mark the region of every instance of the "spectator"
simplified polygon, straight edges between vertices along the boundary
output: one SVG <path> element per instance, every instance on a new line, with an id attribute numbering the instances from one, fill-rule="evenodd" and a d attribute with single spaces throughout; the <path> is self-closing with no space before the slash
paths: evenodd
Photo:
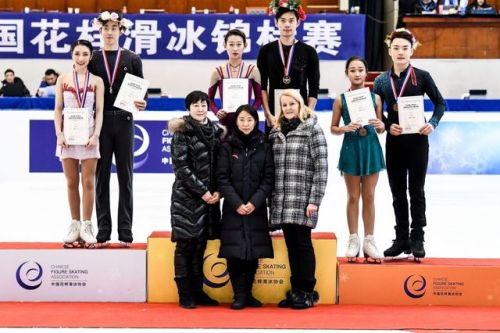
<path id="1" fill-rule="evenodd" d="M 489 4 L 488 4 L 486 0 L 474 0 L 471 4 L 467 6 L 466 11 L 467 13 L 471 13 L 475 11 L 486 10 L 491 10 L 494 8 Z"/>
<path id="2" fill-rule="evenodd" d="M 2 86 L 0 89 L 0 96 L 9 97 L 18 97 L 31 96 L 29 91 L 24 84 L 23 79 L 16 77 L 14 71 L 11 69 L 7 69 L 4 73 L 5 78 L 2 82 Z"/>
<path id="3" fill-rule="evenodd" d="M 437 10 L 437 5 L 435 4 L 437 3 L 432 0 L 419 0 L 417 4 L 415 6 L 415 13 L 419 14 L 426 13 L 430 13 L 435 14 Z"/>
<path id="4" fill-rule="evenodd" d="M 57 79 L 59 75 L 54 69 L 47 69 L 43 78 L 40 84 L 36 94 L 37 97 L 54 97 L 55 95 L 55 86 Z"/>

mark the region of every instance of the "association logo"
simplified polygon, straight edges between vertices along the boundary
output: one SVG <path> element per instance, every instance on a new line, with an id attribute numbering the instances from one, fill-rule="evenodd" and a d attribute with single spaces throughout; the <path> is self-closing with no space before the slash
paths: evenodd
<path id="1" fill-rule="evenodd" d="M 17 268 L 16 273 L 16 279 L 19 285 L 23 288 L 27 290 L 34 290 L 40 287 L 42 284 L 43 269 L 41 265 L 34 261 L 26 261 Z"/>
<path id="2" fill-rule="evenodd" d="M 212 288 L 221 288 L 229 283 L 229 273 L 227 269 L 227 264 L 219 258 L 212 253 L 204 256 L 204 267 L 209 267 L 208 272 L 204 271 L 204 283 L 208 286 Z"/>
<path id="3" fill-rule="evenodd" d="M 134 157 L 133 170 L 137 169 L 141 167 L 148 161 L 149 155 L 148 149 L 150 145 L 150 137 L 148 131 L 142 126 L 134 123 L 135 127 L 134 142 L 136 148 L 134 152 Z"/>
<path id="4" fill-rule="evenodd" d="M 407 295 L 412 298 L 416 299 L 420 298 L 424 296 L 426 292 L 426 288 L 427 282 L 424 276 L 420 275 L 410 275 L 405 279 L 404 286 L 404 290 Z"/>

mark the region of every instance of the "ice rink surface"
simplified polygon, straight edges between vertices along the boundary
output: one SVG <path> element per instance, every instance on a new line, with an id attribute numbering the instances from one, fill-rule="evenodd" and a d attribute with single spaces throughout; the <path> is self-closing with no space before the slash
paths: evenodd
<path id="1" fill-rule="evenodd" d="M 500 258 L 499 238 L 500 232 L 500 175 L 428 175 L 426 183 L 427 210 L 426 245 L 427 255 L 433 257 L 470 258 Z M 5 177 L 0 178 L 0 220 L 3 229 L 0 233 L 0 242 L 60 242 L 70 221 L 66 192 L 66 186 L 63 174 L 57 173 L 35 173 L 21 179 L 10 180 Z M 135 242 L 146 242 L 149 234 L 153 231 L 170 230 L 169 216 L 171 189 L 173 178 L 172 174 L 145 174 L 135 173 L 134 178 L 134 222 L 133 229 Z M 345 250 L 348 233 L 345 211 L 346 201 L 346 192 L 343 180 L 337 169 L 330 169 L 328 189 L 320 209 L 320 220 L 316 231 L 334 232 L 338 239 L 338 253 L 342 256 Z M 380 174 L 376 195 L 376 241 L 381 250 L 389 246 L 394 235 L 394 218 L 391 196 L 385 171 Z M 113 223 L 116 223 L 118 186 L 115 174 L 111 180 Z M 113 241 L 117 240 L 116 225 L 114 225 Z M 362 222 L 360 218 L 360 233 L 362 233 Z"/>

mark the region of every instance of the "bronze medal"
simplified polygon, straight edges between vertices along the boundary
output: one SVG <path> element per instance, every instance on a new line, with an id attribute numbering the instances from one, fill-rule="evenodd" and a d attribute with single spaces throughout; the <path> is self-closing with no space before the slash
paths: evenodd
<path id="1" fill-rule="evenodd" d="M 290 76 L 284 76 L 282 80 L 284 84 L 288 84 L 287 85 L 291 83 L 291 79 Z"/>
<path id="2" fill-rule="evenodd" d="M 363 137 L 367 135 L 367 131 L 365 127 L 361 127 L 360 129 L 359 127 L 358 134 L 358 135 Z"/>
<path id="3" fill-rule="evenodd" d="M 393 110 L 396 112 L 398 112 L 398 104 L 396 103 L 397 104 L 393 104 Z"/>

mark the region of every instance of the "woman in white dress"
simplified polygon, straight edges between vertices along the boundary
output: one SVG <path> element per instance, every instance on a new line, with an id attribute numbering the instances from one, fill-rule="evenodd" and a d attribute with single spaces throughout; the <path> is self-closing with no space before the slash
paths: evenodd
<path id="1" fill-rule="evenodd" d="M 99 149 L 99 135 L 101 130 L 103 115 L 104 84 L 101 78 L 90 74 L 87 68 L 92 54 L 92 44 L 86 40 L 78 40 L 71 45 L 71 52 L 73 63 L 73 70 L 60 76 L 57 81 L 56 86 L 55 111 L 54 119 L 57 142 L 56 156 L 60 157 L 67 183 L 68 199 L 72 219 L 67 234 L 64 238 L 64 247 L 94 247 L 96 240 L 93 234 L 93 229 L 91 219 L 94 202 L 94 183 L 97 160 L 100 156 Z M 69 145 L 64 133 L 64 114 L 69 112 L 68 108 L 88 108 L 88 115 L 89 137 L 87 143 L 80 145 Z M 82 193 L 80 197 L 80 164 L 81 166 L 81 176 Z"/>

